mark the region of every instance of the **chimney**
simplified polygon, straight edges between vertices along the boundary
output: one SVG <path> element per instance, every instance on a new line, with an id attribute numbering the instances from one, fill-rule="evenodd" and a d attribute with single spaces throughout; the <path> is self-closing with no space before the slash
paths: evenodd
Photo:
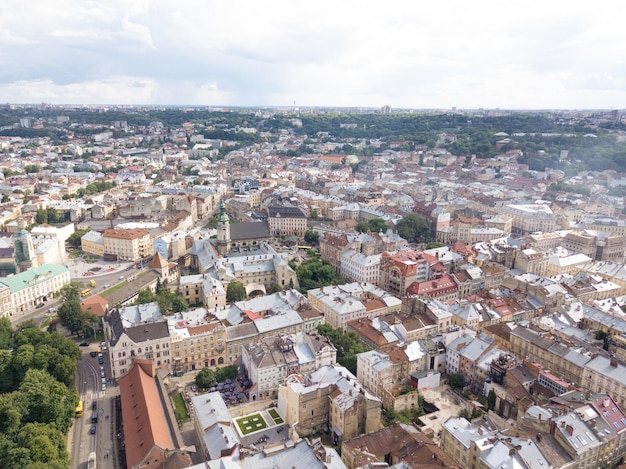
<path id="1" fill-rule="evenodd" d="M 566 431 L 568 432 L 570 436 L 573 435 L 573 427 L 571 425 L 567 425 L 566 427 Z"/>
<path id="2" fill-rule="evenodd" d="M 617 361 L 615 357 L 611 357 L 610 362 L 610 366 L 614 368 L 617 368 Z"/>
<path id="3" fill-rule="evenodd" d="M 603 406 L 608 408 L 610 405 L 610 398 L 609 396 L 605 396 L 603 400 Z"/>
<path id="4" fill-rule="evenodd" d="M 516 454 L 516 452 L 515 448 L 511 448 L 509 451 L 509 456 L 512 456 Z"/>

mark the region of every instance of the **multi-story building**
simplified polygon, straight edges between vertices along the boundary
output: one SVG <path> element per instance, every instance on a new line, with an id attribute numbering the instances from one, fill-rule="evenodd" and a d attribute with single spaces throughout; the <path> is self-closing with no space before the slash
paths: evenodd
<path id="1" fill-rule="evenodd" d="M 553 418 L 554 426 L 553 434 L 555 439 L 559 444 L 575 461 L 574 469 L 596 469 L 599 465 L 605 467 L 599 457 L 603 446 L 607 443 L 603 436 L 601 440 L 591 427 L 587 425 L 583 419 L 575 412 L 570 412 L 563 415 Z"/>
<path id="2" fill-rule="evenodd" d="M 270 206 L 268 209 L 268 220 L 271 234 L 274 236 L 287 236 L 294 235 L 302 238 L 307 228 L 307 220 L 305 214 L 300 208 L 293 206 Z"/>
<path id="3" fill-rule="evenodd" d="M 581 385 L 590 391 L 599 393 L 610 394 L 617 403 L 622 407 L 626 407 L 626 367 L 614 357 L 609 357 L 601 355 L 597 355 L 589 360 L 585 365 L 582 378 Z"/>
<path id="4" fill-rule="evenodd" d="M 379 286 L 383 289 L 397 296 L 405 296 L 407 287 L 414 282 L 420 282 L 430 279 L 430 264 L 433 256 L 429 256 L 420 251 L 400 251 L 395 253 L 384 252 L 381 256 L 380 265 L 380 277 Z"/>
<path id="5" fill-rule="evenodd" d="M 436 467 L 462 469 L 451 458 L 423 433 L 410 425 L 401 424 L 396 425 L 343 442 L 341 456 L 342 460 L 348 469 L 367 468 L 379 467 L 383 464 L 395 467 L 409 467 L 420 468 L 434 466 L 436 461 Z"/>
<path id="6" fill-rule="evenodd" d="M 6 317 L 14 315 L 11 299 L 11 290 L 8 286 L 3 283 L 0 283 L 0 317 Z"/>
<path id="7" fill-rule="evenodd" d="M 452 275 L 446 273 L 433 279 L 420 282 L 414 282 L 407 287 L 406 294 L 410 296 L 423 296 L 435 299 L 444 302 L 451 300 L 455 300 L 459 298 L 459 289 L 457 283 Z"/>
<path id="8" fill-rule="evenodd" d="M 308 291 L 308 297 L 313 307 L 324 313 L 326 323 L 330 324 L 335 328 L 346 330 L 348 322 L 363 318 L 373 318 L 389 312 L 399 310 L 401 306 L 401 301 L 375 286 L 367 283 L 351 283 L 346 285 L 324 287 Z"/>
<path id="9" fill-rule="evenodd" d="M 58 291 L 65 285 L 71 282 L 69 269 L 65 265 L 45 264 L 19 273 L 12 276 L 0 279 L 0 283 L 4 284 L 9 289 L 10 295 L 11 311 L 10 315 L 18 315 L 32 308 L 53 298 Z"/>
<path id="10" fill-rule="evenodd" d="M 347 250 L 341 255 L 340 264 L 340 275 L 347 280 L 358 282 L 365 282 L 378 285 L 380 274 L 380 254 L 368 255 L 352 250 Z"/>
<path id="11" fill-rule="evenodd" d="M 322 367 L 309 375 L 291 375 L 284 385 L 279 386 L 278 403 L 279 414 L 285 417 L 285 424 L 294 425 L 299 436 L 306 436 L 328 427 L 331 431 L 333 439 L 338 443 L 345 439 L 349 439 L 362 434 L 378 430 L 381 426 L 381 402 L 358 384 L 357 378 L 344 367 L 336 365 Z"/>
<path id="12" fill-rule="evenodd" d="M 516 251 L 515 262 L 515 267 L 521 270 L 522 272 L 534 274 L 540 276 L 545 276 L 548 271 L 548 257 L 546 253 L 540 250 L 532 248 Z"/>
<path id="13" fill-rule="evenodd" d="M 552 211 L 548 205 L 544 204 L 522 204 L 518 205 L 511 204 L 500 207 L 501 214 L 508 216 L 512 218 L 512 232 L 515 234 L 529 234 L 535 232 L 553 232 L 556 227 L 556 220 Z"/>
<path id="14" fill-rule="evenodd" d="M 225 327 L 218 319 L 203 308 L 197 308 L 186 312 L 182 312 L 167 318 L 169 333 L 171 340 L 171 359 L 173 372 L 182 372 L 224 366 L 226 362 L 226 340 Z"/>
<path id="15" fill-rule="evenodd" d="M 189 305 L 203 305 L 209 309 L 217 309 L 226 307 L 226 292 L 220 281 L 209 274 L 198 274 L 194 275 L 180 276 L 178 288 L 179 294 L 185 298 Z"/>
<path id="16" fill-rule="evenodd" d="M 96 255 L 103 258 L 105 251 L 104 242 L 104 238 L 102 234 L 98 232 L 94 231 L 90 231 L 81 237 L 81 250 L 84 252 Z"/>
<path id="17" fill-rule="evenodd" d="M 532 438 L 516 437 L 501 434 L 479 425 L 475 425 L 463 418 L 452 417 L 445 422 L 442 429 L 440 443 L 440 448 L 460 466 L 469 469 L 498 469 L 512 467 L 523 469 L 533 469 L 543 467 L 553 467 L 536 442 Z"/>
<path id="18" fill-rule="evenodd" d="M 589 373 L 585 371 L 592 359 L 591 354 L 580 348 L 571 348 L 557 341 L 555 337 L 550 334 L 541 334 L 523 326 L 518 326 L 510 332 L 511 351 L 517 356 L 542 365 L 544 369 L 549 369 L 555 375 L 568 382 L 572 382 L 577 386 L 584 386 L 595 391 L 595 387 L 587 385 Z"/>
<path id="19" fill-rule="evenodd" d="M 140 229 L 106 229 L 103 234 L 104 242 L 104 253 L 105 257 L 108 255 L 117 259 L 135 261 L 151 256 L 153 253 L 153 247 L 150 241 L 150 235 L 147 231 Z"/>
<path id="20" fill-rule="evenodd" d="M 107 343 L 112 373 L 112 377 L 116 379 L 126 374 L 133 364 L 135 358 L 142 358 L 154 361 L 157 367 L 171 363 L 170 338 L 167 320 L 161 316 L 156 302 L 111 310 L 105 315 L 104 324 L 105 339 Z"/>

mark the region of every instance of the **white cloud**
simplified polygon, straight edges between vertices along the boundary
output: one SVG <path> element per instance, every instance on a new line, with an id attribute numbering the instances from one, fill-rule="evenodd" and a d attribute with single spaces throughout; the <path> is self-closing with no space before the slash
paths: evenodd
<path id="1" fill-rule="evenodd" d="M 443 0 L 340 1 L 297 2 L 285 0 L 194 0 L 170 1 L 35 0 L 17 3 L 0 18 L 0 101 L 20 102 L 167 103 L 246 105 L 286 105 L 296 100 L 300 105 L 328 105 L 416 107 L 508 107 L 523 108 L 626 107 L 626 66 L 622 58 L 626 43 L 626 33 L 620 22 L 621 1 L 607 0 L 600 7 L 586 3 L 544 0 L 541 9 L 517 2 Z"/>

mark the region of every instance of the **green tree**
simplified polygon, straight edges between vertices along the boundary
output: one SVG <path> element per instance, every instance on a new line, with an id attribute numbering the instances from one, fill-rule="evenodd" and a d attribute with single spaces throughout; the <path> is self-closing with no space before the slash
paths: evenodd
<path id="1" fill-rule="evenodd" d="M 63 434 L 55 426 L 42 423 L 28 423 L 20 431 L 17 438 L 17 443 L 22 447 L 28 449 L 31 460 L 35 463 L 43 463 L 48 467 L 68 467 L 70 462 L 69 454 L 67 452 Z"/>
<path id="2" fill-rule="evenodd" d="M 397 224 L 397 231 L 400 236 L 410 242 L 414 242 L 423 237 L 427 236 L 429 232 L 427 223 L 424 217 L 417 214 L 409 214 L 400 220 Z"/>
<path id="3" fill-rule="evenodd" d="M 227 365 L 227 366 L 216 369 L 216 377 L 217 381 L 223 381 L 228 378 L 233 379 L 237 377 L 238 373 L 237 367 L 233 365 Z"/>
<path id="4" fill-rule="evenodd" d="M 50 207 L 46 209 L 47 215 L 47 222 L 50 224 L 55 224 L 59 223 L 60 219 L 58 211 L 54 208 Z"/>
<path id="5" fill-rule="evenodd" d="M 361 233 L 365 233 L 369 231 L 370 229 L 370 227 L 368 223 L 366 222 L 360 222 L 355 226 L 355 230 Z"/>
<path id="6" fill-rule="evenodd" d="M 318 217 L 319 216 L 318 211 L 317 209 L 313 209 L 311 212 L 311 216 L 310 214 L 311 219 L 316 220 Z"/>
<path id="7" fill-rule="evenodd" d="M 4 204 L 5 203 L 7 203 L 11 201 L 11 199 L 7 194 L 3 194 L 0 202 Z"/>
<path id="8" fill-rule="evenodd" d="M 35 216 L 35 222 L 38 224 L 44 224 L 48 222 L 48 215 L 47 210 L 43 209 L 38 209 Z"/>
<path id="9" fill-rule="evenodd" d="M 215 371 L 208 368 L 204 368 L 200 370 L 196 376 L 195 381 L 198 386 L 204 388 L 209 388 L 214 386 L 217 380 Z"/>
<path id="10" fill-rule="evenodd" d="M 226 294 L 226 301 L 229 303 L 233 303 L 244 300 L 246 299 L 246 295 L 245 288 L 241 282 L 237 281 L 233 281 L 228 284 Z"/>
<path id="11" fill-rule="evenodd" d="M 59 307 L 58 314 L 61 324 L 73 334 L 75 334 L 81 330 L 83 325 L 81 305 L 79 299 L 74 299 L 72 300 L 66 301 Z"/>
<path id="12" fill-rule="evenodd" d="M 32 165 L 26 165 L 24 168 L 24 169 L 27 174 L 36 173 L 40 171 L 41 170 L 40 166 L 35 164 L 30 164 Z"/>
<path id="13" fill-rule="evenodd" d="M 433 249 L 443 247 L 447 246 L 443 243 L 435 242 L 429 242 L 428 244 L 427 242 L 425 249 Z"/>
<path id="14" fill-rule="evenodd" d="M 155 294 L 148 288 L 139 291 L 138 296 L 136 302 L 136 304 L 144 304 L 156 301 L 157 298 Z"/>
<path id="15" fill-rule="evenodd" d="M 311 230 L 306 230 L 304 235 L 304 239 L 306 243 L 312 244 L 317 243 L 319 240 L 319 233 L 315 231 Z"/>
<path id="16" fill-rule="evenodd" d="M 450 387 L 454 389 L 461 389 L 466 386 L 465 385 L 465 376 L 459 373 L 453 373 L 448 376 L 448 380 L 447 382 Z"/>
<path id="17" fill-rule="evenodd" d="M 10 320 L 6 317 L 0 317 L 0 350 L 4 350 L 8 349 L 11 345 L 13 341 L 13 335 L 12 326 Z"/>
<path id="18" fill-rule="evenodd" d="M 368 221 L 369 229 L 369 231 L 376 232 L 386 232 L 388 228 L 388 226 L 383 219 L 379 218 L 375 218 Z"/>
<path id="19" fill-rule="evenodd" d="M 487 399 L 488 408 L 492 411 L 495 407 L 497 398 L 495 391 L 493 389 L 491 390 L 490 390 L 488 394 Z"/>
<path id="20" fill-rule="evenodd" d="M 70 245 L 76 247 L 80 247 L 81 245 L 81 238 L 90 230 L 77 230 L 69 236 L 66 242 Z"/>

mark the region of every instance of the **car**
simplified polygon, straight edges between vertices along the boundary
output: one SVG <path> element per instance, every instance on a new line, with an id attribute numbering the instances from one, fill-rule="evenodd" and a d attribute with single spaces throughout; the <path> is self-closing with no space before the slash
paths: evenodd
<path id="1" fill-rule="evenodd" d="M 79 346 L 84 347 L 88 347 L 90 344 L 87 342 L 81 342 L 79 345 Z"/>
<path id="2" fill-rule="evenodd" d="M 98 357 L 98 363 L 102 365 L 103 363 L 103 357 L 99 356 L 101 357 Z"/>
<path id="3" fill-rule="evenodd" d="M 97 401 L 92 401 L 91 408 L 95 410 L 97 407 Z"/>
<path id="4" fill-rule="evenodd" d="M 104 286 L 101 288 L 106 289 L 109 287 L 109 284 L 104 284 L 106 285 L 102 285 Z"/>
<path id="5" fill-rule="evenodd" d="M 43 303 L 39 303 L 37 306 L 37 308 L 41 308 L 45 306 L 45 304 Z"/>
<path id="6" fill-rule="evenodd" d="M 101 380 L 102 385 L 105 385 L 106 383 L 106 378 L 104 377 L 102 377 Z"/>
<path id="7" fill-rule="evenodd" d="M 101 388 L 102 391 L 106 391 L 106 384 L 102 383 Z"/>
<path id="8" fill-rule="evenodd" d="M 101 349 L 105 349 L 106 347 L 106 341 L 105 343 L 104 341 L 100 343 L 100 347 Z"/>
<path id="9" fill-rule="evenodd" d="M 124 278 L 123 274 L 122 276 L 119 276 L 119 280 L 123 280 Z"/>
<path id="10" fill-rule="evenodd" d="M 96 431 L 97 427 L 94 425 L 92 426 L 91 427 L 89 433 L 93 435 L 97 432 Z"/>
<path id="11" fill-rule="evenodd" d="M 90 354 L 90 356 L 95 358 L 97 355 L 97 353 L 95 351 L 91 351 Z"/>

